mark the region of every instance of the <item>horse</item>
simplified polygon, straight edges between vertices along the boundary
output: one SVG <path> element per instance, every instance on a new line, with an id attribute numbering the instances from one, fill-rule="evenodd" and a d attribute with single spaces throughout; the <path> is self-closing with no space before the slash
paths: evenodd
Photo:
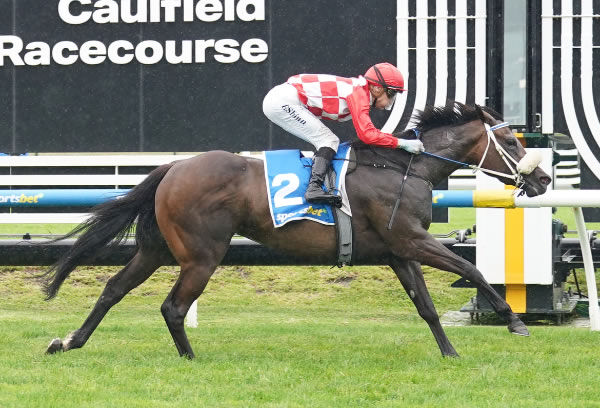
<path id="1" fill-rule="evenodd" d="M 194 358 L 194 353 L 184 329 L 184 319 L 191 305 L 201 294 L 226 253 L 235 233 L 280 251 L 308 259 L 316 265 L 336 265 L 336 234 L 335 227 L 305 220 L 292 222 L 275 229 L 270 214 L 262 160 L 223 151 L 209 151 L 188 159 L 177 161 L 157 167 L 139 184 L 122 197 L 94 207 L 88 219 L 58 240 L 79 235 L 72 247 L 41 276 L 46 300 L 52 299 L 71 272 L 101 249 L 109 249 L 129 236 L 135 223 L 136 252 L 132 259 L 108 281 L 95 305 L 81 327 L 64 338 L 53 339 L 45 352 L 52 353 L 82 348 L 108 311 L 129 292 L 150 277 L 157 268 L 174 258 L 181 268 L 178 278 L 161 306 L 161 312 L 180 356 Z M 536 163 L 522 164 L 527 158 L 525 150 L 497 113 L 485 107 L 454 102 L 440 107 L 427 106 L 415 115 L 416 129 L 403 131 L 400 137 L 420 137 L 428 154 L 412 155 L 403 150 L 363 145 L 358 140 L 352 143 L 355 153 L 356 170 L 346 176 L 346 190 L 352 209 L 354 259 L 382 259 L 391 267 L 421 316 L 429 326 L 443 356 L 459 356 L 443 330 L 424 280 L 421 264 L 454 273 L 468 280 L 487 298 L 497 314 L 506 320 L 510 333 L 529 336 L 527 328 L 502 297 L 487 283 L 482 274 L 474 265 L 452 252 L 427 232 L 431 222 L 432 188 L 460 167 L 467 165 L 486 171 L 506 184 L 515 185 L 530 197 L 543 194 L 552 179 Z"/>

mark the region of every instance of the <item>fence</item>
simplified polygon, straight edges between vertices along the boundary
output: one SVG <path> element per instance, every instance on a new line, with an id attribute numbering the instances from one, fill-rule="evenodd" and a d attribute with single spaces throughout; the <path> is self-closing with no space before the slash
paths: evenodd
<path id="1" fill-rule="evenodd" d="M 185 159 L 194 156 L 190 154 L 163 154 L 149 155 L 54 155 L 32 156 L 0 156 L 0 188 L 11 189 L 34 188 L 127 188 L 139 184 L 151 170 L 158 166 L 177 160 Z M 87 213 L 71 212 L 40 212 L 32 213 L 10 212 L 0 213 L 0 223 L 78 223 L 86 219 Z"/>
<path id="2" fill-rule="evenodd" d="M 8 156 L 0 157 L 0 186 L 7 186 L 12 189 L 0 194 L 0 207 L 7 207 L 6 197 L 27 203 L 41 199 L 36 192 L 41 188 L 53 187 L 44 198 L 50 207 L 64 205 L 60 197 L 70 194 L 80 201 L 73 205 L 93 205 L 106 199 L 107 192 L 116 195 L 137 184 L 155 167 L 175 160 L 188 158 L 193 155 L 181 155 L 133 155 L 55 156 Z M 86 217 L 87 213 L 29 213 L 12 212 L 0 214 L 0 222 L 22 223 L 27 222 L 79 222 Z M 434 206 L 477 206 L 479 192 L 465 191 L 434 192 Z M 535 206 L 579 205 L 584 206 L 595 203 L 597 195 L 588 203 L 584 198 L 577 199 L 577 192 L 566 192 L 554 191 L 556 199 L 534 203 Z M 451 189 L 473 188 L 476 180 L 470 170 L 459 170 L 450 177 L 449 184 Z M 586 275 L 590 275 L 590 258 L 585 256 L 592 251 L 586 247 L 585 228 L 580 209 L 575 209 L 586 271 Z M 572 161 L 566 161 L 567 177 L 557 178 L 556 173 L 561 174 L 561 167 L 555 168 L 555 178 L 562 181 L 558 187 L 573 187 L 578 177 L 572 170 Z M 492 205 L 509 206 L 521 206 L 526 204 L 510 201 L 513 196 L 509 193 L 497 199 L 492 199 Z M 72 194 L 74 190 L 57 190 L 56 187 L 77 187 L 83 189 L 80 194 Z M 597 313 L 593 312 L 596 323 L 592 324 L 593 329 L 598 330 Z M 238 248 L 248 248 L 247 243 Z M 595 288 L 590 288 L 590 292 L 596 293 Z M 22 188 L 31 188 L 30 193 Z M 271 253 L 267 258 L 274 259 Z"/>
<path id="3" fill-rule="evenodd" d="M 112 188 L 116 189 L 132 187 L 142 181 L 151 170 L 163 164 L 192 157 L 194 154 L 142 154 L 138 155 L 51 155 L 29 156 L 0 156 L 0 189 L 57 188 Z M 81 223 L 88 214 L 74 209 L 61 210 L 49 208 L 46 212 L 19 212 L 8 210 L 0 213 L 0 223 Z M 575 149 L 556 152 L 562 157 L 569 158 L 558 163 L 555 167 L 555 189 L 573 189 L 579 186 L 579 170 L 577 163 Z M 471 170 L 459 169 L 450 176 L 448 189 L 453 190 L 470 190 L 475 188 L 475 176 Z M 253 155 L 250 153 L 241 153 L 245 155 Z"/>

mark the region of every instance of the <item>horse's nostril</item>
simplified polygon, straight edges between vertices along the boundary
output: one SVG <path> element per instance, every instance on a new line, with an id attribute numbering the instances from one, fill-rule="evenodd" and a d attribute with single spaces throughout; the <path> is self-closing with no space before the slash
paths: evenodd
<path id="1" fill-rule="evenodd" d="M 540 177 L 540 182 L 544 185 L 548 185 L 550 184 L 552 179 L 550 177 L 546 176 L 542 177 Z"/>

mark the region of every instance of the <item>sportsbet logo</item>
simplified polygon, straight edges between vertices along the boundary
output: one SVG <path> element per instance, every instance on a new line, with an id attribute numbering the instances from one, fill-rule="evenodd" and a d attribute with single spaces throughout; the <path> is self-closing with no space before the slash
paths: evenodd
<path id="1" fill-rule="evenodd" d="M 321 216 L 324 214 L 327 214 L 327 210 L 325 209 L 315 209 L 311 206 L 307 208 L 306 213 L 309 214 L 315 215 L 320 217 Z"/>
<path id="2" fill-rule="evenodd" d="M 20 204 L 28 203 L 32 204 L 37 203 L 44 196 L 43 192 L 38 194 L 34 195 L 19 194 L 21 195 L 12 194 L 8 195 L 6 194 L 0 195 L 0 204 L 5 203 L 22 203 Z"/>
<path id="3" fill-rule="evenodd" d="M 293 217 L 307 215 L 313 215 L 317 217 L 322 217 L 327 214 L 327 210 L 323 208 L 321 209 L 316 209 L 311 206 L 309 206 L 293 212 L 276 214 L 277 220 L 279 222 L 285 222 L 288 218 Z"/>

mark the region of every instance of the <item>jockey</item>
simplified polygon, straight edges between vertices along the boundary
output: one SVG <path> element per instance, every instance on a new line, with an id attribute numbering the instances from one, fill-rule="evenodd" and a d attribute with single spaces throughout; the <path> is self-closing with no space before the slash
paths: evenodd
<path id="1" fill-rule="evenodd" d="M 340 122 L 352 119 L 353 124 L 360 140 L 367 144 L 395 148 L 401 148 L 411 153 L 418 154 L 424 150 L 423 145 L 419 140 L 400 139 L 379 130 L 372 123 L 369 114 L 371 108 L 391 110 L 397 94 L 405 91 L 403 75 L 395 66 L 389 63 L 378 63 L 368 69 L 364 76 L 349 78 L 323 74 L 301 74 L 292 76 L 284 83 L 276 86 L 268 92 L 263 101 L 263 111 L 267 118 L 288 132 L 312 144 L 316 150 L 309 183 L 304 199 L 310 203 L 325 203 L 341 207 L 341 197 L 323 190 L 322 186 L 333 157 L 338 149 L 339 139 L 320 119 L 336 120 Z"/>

